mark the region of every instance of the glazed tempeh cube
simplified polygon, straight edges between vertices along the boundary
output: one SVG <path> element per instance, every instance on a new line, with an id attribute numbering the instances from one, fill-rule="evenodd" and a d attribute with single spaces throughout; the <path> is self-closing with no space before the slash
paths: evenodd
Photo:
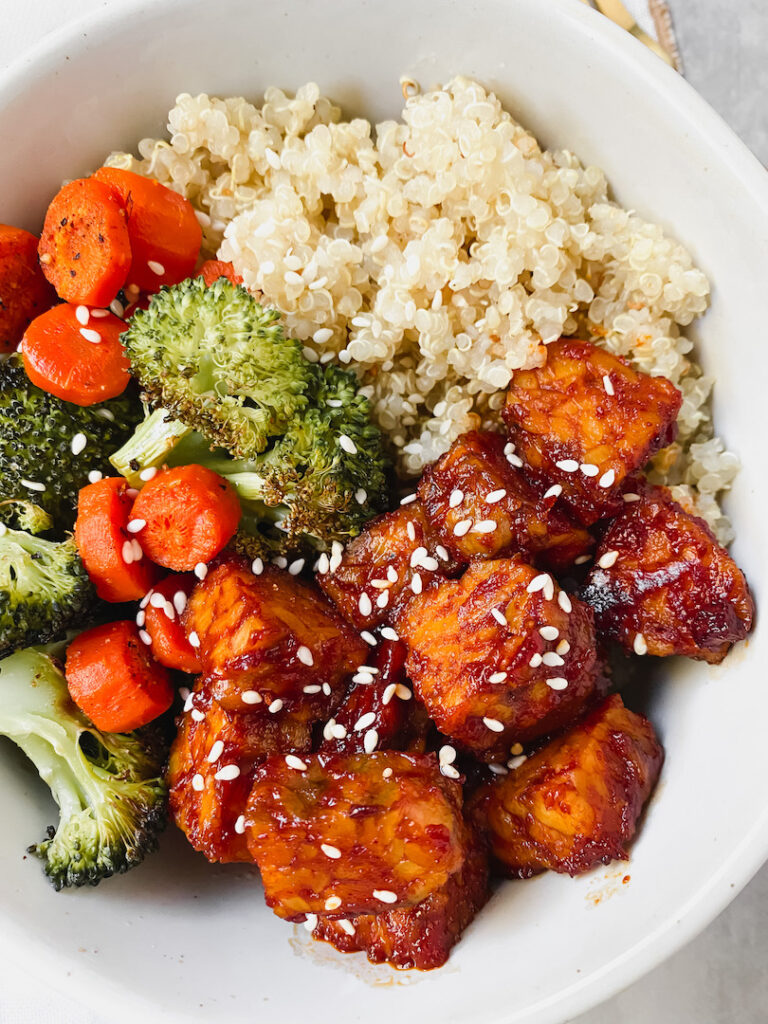
<path id="1" fill-rule="evenodd" d="M 555 494 L 545 498 L 526 479 L 519 467 L 521 463 L 504 437 L 496 433 L 473 431 L 460 436 L 445 455 L 426 468 L 419 485 L 418 493 L 426 514 L 445 547 L 457 562 L 466 562 L 475 557 L 489 558 L 520 553 L 556 571 L 566 569 L 593 547 L 593 540 L 585 529 L 573 523 L 563 510 Z"/>
<path id="2" fill-rule="evenodd" d="M 409 650 L 407 669 L 416 691 L 439 730 L 484 761 L 505 761 L 511 745 L 545 735 L 570 721 L 594 694 L 597 680 L 594 630 L 591 610 L 576 598 L 567 596 L 547 573 L 540 573 L 517 558 L 473 562 L 459 580 L 442 582 L 409 604 L 396 625 Z"/>
<path id="3" fill-rule="evenodd" d="M 183 620 L 189 637 L 197 640 L 200 659 L 213 696 L 229 711 L 290 710 L 294 705 L 311 703 L 319 716 L 332 710 L 343 696 L 349 676 L 367 655 L 368 647 L 318 591 L 288 573 L 268 565 L 255 575 L 248 562 L 237 556 L 226 556 L 192 592 Z"/>
<path id="4" fill-rule="evenodd" d="M 585 341 L 562 339 L 546 346 L 547 362 L 537 369 L 516 371 L 510 385 L 503 414 L 511 440 L 526 466 L 526 472 L 542 485 L 560 488 L 563 502 L 581 523 L 588 525 L 605 516 L 615 515 L 623 505 L 620 493 L 624 479 L 647 462 L 656 451 L 673 441 L 682 397 L 678 389 L 664 377 L 652 377 L 632 369 L 625 361 Z"/>
<path id="5" fill-rule="evenodd" d="M 635 834 L 638 818 L 657 780 L 664 754 L 649 720 L 625 708 L 620 696 L 612 695 L 569 732 L 540 749 L 509 775 L 493 780 L 480 789 L 473 798 L 473 819 L 488 832 L 493 856 L 507 874 L 523 878 L 548 869 L 574 876 L 613 859 L 627 859 L 626 847 Z"/>
<path id="6" fill-rule="evenodd" d="M 261 871 L 267 903 L 279 917 L 300 921 L 309 913 L 344 917 L 416 905 L 440 888 L 464 865 L 466 827 L 462 815 L 462 791 L 458 783 L 441 776 L 435 757 L 384 751 L 368 754 L 334 755 L 315 754 L 290 763 L 284 757 L 271 758 L 257 769 L 246 813 L 248 848 Z"/>
<path id="7" fill-rule="evenodd" d="M 611 524 L 601 542 L 583 592 L 585 600 L 594 608 L 597 630 L 620 643 L 629 652 L 662 656 L 677 654 L 714 663 L 722 661 L 733 643 L 745 638 L 752 625 L 754 606 L 745 578 L 726 550 L 719 545 L 705 521 L 684 511 L 664 489 L 647 488 L 639 500 L 629 504 Z"/>

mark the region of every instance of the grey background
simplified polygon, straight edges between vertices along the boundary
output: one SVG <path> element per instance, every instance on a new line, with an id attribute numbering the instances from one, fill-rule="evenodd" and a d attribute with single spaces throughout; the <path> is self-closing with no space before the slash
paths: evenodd
<path id="1" fill-rule="evenodd" d="M 702 935 L 650 974 L 602 1006 L 578 1018 L 573 1024 L 764 1024 L 768 1021 L 768 864 L 727 909 Z M 670 0 L 686 77 L 742 137 L 764 164 L 768 165 L 768 0 Z"/>

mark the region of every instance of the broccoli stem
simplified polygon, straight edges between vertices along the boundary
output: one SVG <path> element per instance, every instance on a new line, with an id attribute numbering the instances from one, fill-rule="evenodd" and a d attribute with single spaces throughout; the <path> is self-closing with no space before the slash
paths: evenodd
<path id="1" fill-rule="evenodd" d="M 172 453 L 181 440 L 192 433 L 192 429 L 174 418 L 165 409 L 157 409 L 146 418 L 121 448 L 110 457 L 110 461 L 120 474 L 134 487 L 142 487 L 141 472 L 150 468 L 158 468 L 168 461 Z"/>

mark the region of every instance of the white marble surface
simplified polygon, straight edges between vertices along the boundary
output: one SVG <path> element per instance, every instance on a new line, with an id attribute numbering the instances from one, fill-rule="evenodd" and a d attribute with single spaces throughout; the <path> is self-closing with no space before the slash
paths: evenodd
<path id="1" fill-rule="evenodd" d="M 738 1018 L 740 1024 L 766 1024 L 768 1015 L 768 865 L 721 916 L 694 942 L 620 995 L 579 1018 L 573 1024 L 729 1024 Z M 687 77 L 738 132 L 764 163 L 768 164 L 768 4 L 762 0 L 670 0 Z M 126 0 L 36 0 L 22 4 L 15 0 L 0 0 L 0 69 L 44 35 L 76 17 Z M 106 1024 L 107 1019 L 88 1012 L 76 1000 L 51 992 L 40 983 L 0 964 L 0 1024 Z M 644 0 L 632 0 L 631 7 L 639 9 Z"/>

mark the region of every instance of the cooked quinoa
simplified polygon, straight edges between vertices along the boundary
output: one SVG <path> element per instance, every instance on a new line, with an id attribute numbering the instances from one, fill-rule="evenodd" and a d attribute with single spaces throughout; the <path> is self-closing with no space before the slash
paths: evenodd
<path id="1" fill-rule="evenodd" d="M 697 510 L 726 542 L 732 535 L 717 501 L 738 471 L 738 460 L 713 433 L 708 402 L 713 382 L 689 357 L 693 344 L 681 331 L 707 308 L 710 285 L 685 248 L 661 229 L 611 200 L 604 173 L 565 150 L 547 151 L 480 84 L 458 77 L 442 88 L 421 94 L 404 81 L 405 107 L 400 118 L 374 126 L 364 119 L 341 120 L 341 111 L 310 82 L 291 98 L 276 87 L 267 90 L 260 108 L 240 98 L 180 95 L 169 115 L 170 141 L 146 139 L 139 144 L 140 158 L 117 152 L 106 162 L 153 177 L 189 198 L 199 212 L 206 252 L 232 262 L 247 286 L 283 311 L 289 329 L 304 342 L 308 359 L 346 363 L 360 374 L 379 422 L 396 448 L 403 477 L 415 476 L 464 430 L 496 423 L 512 371 L 544 362 L 546 344 L 565 334 L 588 338 L 628 358 L 638 369 L 669 377 L 683 392 L 678 441 L 655 458 L 654 479 L 672 485 L 677 498 Z"/>

